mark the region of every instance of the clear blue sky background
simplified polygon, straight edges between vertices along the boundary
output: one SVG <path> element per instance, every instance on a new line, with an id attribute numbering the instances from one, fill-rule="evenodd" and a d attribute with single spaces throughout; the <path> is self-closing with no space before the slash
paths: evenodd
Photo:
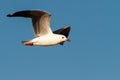
<path id="1" fill-rule="evenodd" d="M 57 0 L 53 1 L 49 0 L 1 0 L 0 5 L 0 80 L 120 80 L 120 0 Z M 58 46 L 44 47 L 38 46 L 30 47 L 22 45 L 21 42 L 22 40 L 26 40 L 34 38 L 31 21 L 30 19 L 22 18 L 12 18 L 6 17 L 7 14 L 13 12 L 23 10 L 28 9 L 35 9 L 46 10 L 52 14 L 51 25 L 53 31 L 66 25 L 70 25 L 72 28 L 69 38 L 70 38 L 72 42 L 66 42 L 64 46 L 56 45 Z"/>

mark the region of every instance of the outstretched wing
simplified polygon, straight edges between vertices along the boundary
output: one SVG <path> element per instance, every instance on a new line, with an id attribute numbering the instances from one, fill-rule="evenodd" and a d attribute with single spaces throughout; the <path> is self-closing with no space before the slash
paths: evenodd
<path id="1" fill-rule="evenodd" d="M 32 18 L 33 27 L 36 38 L 37 37 L 47 34 L 52 33 L 50 26 L 50 18 L 51 14 L 45 11 L 37 10 L 23 10 L 25 11 L 20 11 L 10 14 L 6 15 L 9 17 L 21 17 Z"/>
<path id="2" fill-rule="evenodd" d="M 69 36 L 70 31 L 71 27 L 69 26 L 65 26 L 62 28 L 58 29 L 52 33 L 59 34 L 61 34 L 67 37 Z M 63 42 L 61 43 L 59 44 L 62 45 L 65 43 Z"/>

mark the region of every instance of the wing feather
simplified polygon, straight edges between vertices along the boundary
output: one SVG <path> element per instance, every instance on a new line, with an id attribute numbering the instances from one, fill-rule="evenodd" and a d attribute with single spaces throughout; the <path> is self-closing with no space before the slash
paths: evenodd
<path id="1" fill-rule="evenodd" d="M 32 18 L 33 27 L 34 31 L 36 37 L 42 36 L 43 35 L 52 33 L 50 26 L 50 20 L 51 14 L 45 11 L 37 10 L 23 10 L 25 11 L 20 11 L 10 14 L 6 15 L 9 17 L 21 17 Z"/>

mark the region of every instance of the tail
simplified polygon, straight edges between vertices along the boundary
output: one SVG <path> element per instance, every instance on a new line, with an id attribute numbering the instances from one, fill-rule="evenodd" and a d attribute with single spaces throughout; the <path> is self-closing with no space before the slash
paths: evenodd
<path id="1" fill-rule="evenodd" d="M 24 45 L 29 46 L 33 46 L 33 42 L 30 42 L 30 40 L 24 40 L 26 41 L 21 41 Z"/>

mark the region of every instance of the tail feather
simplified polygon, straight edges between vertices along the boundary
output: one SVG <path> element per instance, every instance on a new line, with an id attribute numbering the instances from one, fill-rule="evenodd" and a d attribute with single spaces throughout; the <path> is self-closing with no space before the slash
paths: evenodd
<path id="1" fill-rule="evenodd" d="M 20 42 L 24 44 L 30 41 L 28 40 L 24 40 L 26 41 L 22 41 Z"/>
<path id="2" fill-rule="evenodd" d="M 24 45 L 29 46 L 33 46 L 33 42 L 30 42 L 30 40 L 24 40 L 26 41 L 21 41 Z"/>

